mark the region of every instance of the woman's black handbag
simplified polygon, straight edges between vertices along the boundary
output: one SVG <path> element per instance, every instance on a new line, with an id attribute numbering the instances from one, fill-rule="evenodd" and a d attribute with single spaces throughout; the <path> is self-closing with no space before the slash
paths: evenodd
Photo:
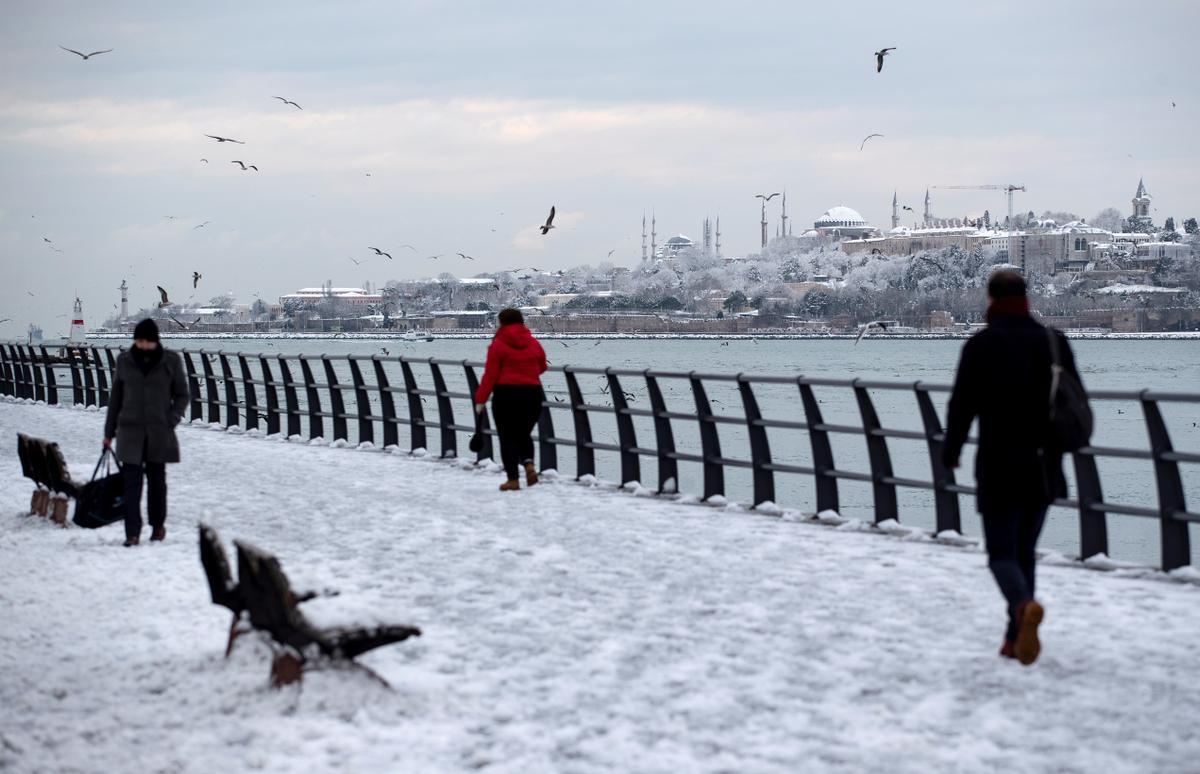
<path id="1" fill-rule="evenodd" d="M 76 507 L 73 522 L 78 526 L 91 529 L 102 527 L 124 519 L 124 483 L 120 465 L 111 449 L 106 448 L 97 463 L 91 481 L 81 487 L 76 500 Z M 112 472 L 112 465 L 116 465 L 116 473 Z M 99 477 L 103 466 L 103 477 Z"/>
<path id="2" fill-rule="evenodd" d="M 469 450 L 474 453 L 478 453 L 483 447 L 484 439 L 484 435 L 482 427 L 483 419 L 483 412 L 475 412 L 475 429 L 474 433 L 470 438 L 468 444 Z"/>

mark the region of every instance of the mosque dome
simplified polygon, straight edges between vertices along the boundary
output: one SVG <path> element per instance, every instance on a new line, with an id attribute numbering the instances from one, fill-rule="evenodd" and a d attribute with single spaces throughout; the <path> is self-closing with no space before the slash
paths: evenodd
<path id="1" fill-rule="evenodd" d="M 814 227 L 818 229 L 852 228 L 861 229 L 869 227 L 864 218 L 856 211 L 851 208 L 843 206 L 835 206 L 824 213 L 815 221 Z"/>

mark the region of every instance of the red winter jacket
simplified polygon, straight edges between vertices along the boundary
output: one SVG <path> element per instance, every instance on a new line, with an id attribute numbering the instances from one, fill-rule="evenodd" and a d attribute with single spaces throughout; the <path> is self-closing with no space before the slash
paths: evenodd
<path id="1" fill-rule="evenodd" d="M 486 403 L 496 385 L 520 385 L 535 386 L 540 385 L 540 374 L 547 370 L 546 356 L 542 347 L 525 325 L 514 323 L 500 327 L 489 346 L 483 377 L 474 397 L 475 403 Z"/>

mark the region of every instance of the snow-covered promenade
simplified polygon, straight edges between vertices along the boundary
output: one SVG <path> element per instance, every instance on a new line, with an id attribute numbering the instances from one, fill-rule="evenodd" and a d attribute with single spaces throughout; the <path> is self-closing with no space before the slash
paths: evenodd
<path id="1" fill-rule="evenodd" d="M 1042 658 L 1030 669 L 999 658 L 1003 608 L 979 550 L 819 525 L 725 508 L 673 502 L 560 481 L 501 496 L 495 473 L 404 455 L 310 446 L 185 426 L 180 433 L 185 462 L 170 468 L 168 541 L 124 550 L 120 525 L 92 532 L 25 515 L 32 486 L 20 474 L 14 439 L 18 430 L 59 442 L 77 480 L 89 476 L 99 450 L 103 416 L 93 411 L 0 403 L 0 771 L 346 772 L 809 772 L 1157 772 L 1194 770 L 1200 760 L 1200 584 L 1099 573 L 1072 566 L 1044 566 L 1038 582 L 1047 610 Z M 314 618 L 417 624 L 425 636 L 375 651 L 362 659 L 391 682 L 392 691 L 351 670 L 309 673 L 301 687 L 267 688 L 268 648 L 248 636 L 223 660 L 228 612 L 211 604 L 196 551 L 196 523 L 213 523 L 225 541 L 244 538 L 278 555 L 296 587 L 337 587 L 341 596 L 304 603 Z"/>

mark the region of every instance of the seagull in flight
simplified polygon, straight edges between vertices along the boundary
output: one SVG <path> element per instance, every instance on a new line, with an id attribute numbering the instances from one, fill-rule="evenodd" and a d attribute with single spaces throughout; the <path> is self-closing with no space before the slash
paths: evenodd
<path id="1" fill-rule="evenodd" d="M 860 145 L 860 151 L 862 151 L 865 146 L 866 142 L 875 137 L 884 137 L 884 135 L 877 133 L 872 133 L 863 139 Z"/>
<path id="2" fill-rule="evenodd" d="M 286 99 L 280 96 L 274 96 L 271 98 L 277 99 L 281 101 L 285 104 L 291 105 L 301 110 L 303 109 L 301 106 L 294 102 Z"/>
<path id="3" fill-rule="evenodd" d="M 247 171 L 247 169 L 254 169 L 257 173 L 258 169 L 256 165 L 247 165 L 242 161 L 238 160 L 234 160 L 229 163 L 239 164 L 242 171 Z"/>
<path id="4" fill-rule="evenodd" d="M 858 335 L 855 341 L 855 346 L 864 337 L 869 330 L 876 328 L 881 331 L 887 331 L 887 323 L 876 320 L 867 323 L 861 327 Z"/>
<path id="5" fill-rule="evenodd" d="M 158 308 L 164 308 L 170 305 L 168 293 L 161 285 L 156 286 L 159 292 L 161 297 L 161 301 L 158 305 Z"/>
<path id="6" fill-rule="evenodd" d="M 541 234 L 544 235 L 548 234 L 548 231 L 554 228 L 553 222 L 555 215 L 555 207 L 552 206 L 548 217 L 544 225 L 540 226 Z"/>
<path id="7" fill-rule="evenodd" d="M 435 254 L 437 255 L 428 256 L 427 259 L 430 260 L 434 260 L 438 259 L 443 256 L 441 255 L 443 254 Z"/>
<path id="8" fill-rule="evenodd" d="M 219 142 L 219 143 L 230 142 L 237 144 L 246 144 L 242 141 L 239 141 L 234 139 L 211 135 L 206 135 L 205 136 L 213 139 Z"/>
<path id="9" fill-rule="evenodd" d="M 193 231 L 194 230 L 205 227 L 207 225 L 213 221 L 206 221 L 202 223 L 193 227 Z"/>
<path id="10" fill-rule="evenodd" d="M 768 202 L 775 197 L 780 195 L 779 191 L 769 195 L 765 195 L 759 194 L 755 195 L 755 198 L 760 198 L 764 200 L 764 202 Z"/>
<path id="11" fill-rule="evenodd" d="M 915 212 L 915 210 L 911 207 L 903 204 L 902 209 L 905 210 L 916 213 Z"/>
<path id="12" fill-rule="evenodd" d="M 362 264 L 363 263 L 367 262 L 366 260 L 362 260 L 362 261 L 356 259 L 352 257 L 349 257 L 349 261 L 350 260 L 357 266 Z"/>
<path id="13" fill-rule="evenodd" d="M 108 53 L 115 49 L 111 49 L 96 51 L 86 54 L 75 50 L 64 47 L 60 45 L 60 48 L 71 53 L 78 55 L 85 61 L 94 56 L 101 54 Z"/>
<path id="14" fill-rule="evenodd" d="M 203 163 L 209 163 L 208 159 L 204 158 L 202 158 L 199 160 Z"/>
<path id="15" fill-rule="evenodd" d="M 388 253 L 383 251 L 376 247 L 367 248 L 372 250 L 378 255 L 384 256 L 391 260 L 394 258 Z"/>
<path id="16" fill-rule="evenodd" d="M 466 260 L 471 260 L 471 261 L 475 260 L 474 257 L 467 255 L 463 253 L 460 252 L 456 254 Z"/>
<path id="17" fill-rule="evenodd" d="M 896 50 L 896 47 L 888 47 L 874 53 L 877 61 L 877 73 L 881 72 L 885 57 L 892 51 Z"/>
<path id="18" fill-rule="evenodd" d="M 199 281 L 203 276 L 197 271 L 193 271 L 193 288 L 196 289 Z"/>
<path id="19" fill-rule="evenodd" d="M 608 258 L 612 258 L 611 257 L 615 251 L 615 249 L 611 249 L 613 250 L 609 250 L 607 256 Z"/>

